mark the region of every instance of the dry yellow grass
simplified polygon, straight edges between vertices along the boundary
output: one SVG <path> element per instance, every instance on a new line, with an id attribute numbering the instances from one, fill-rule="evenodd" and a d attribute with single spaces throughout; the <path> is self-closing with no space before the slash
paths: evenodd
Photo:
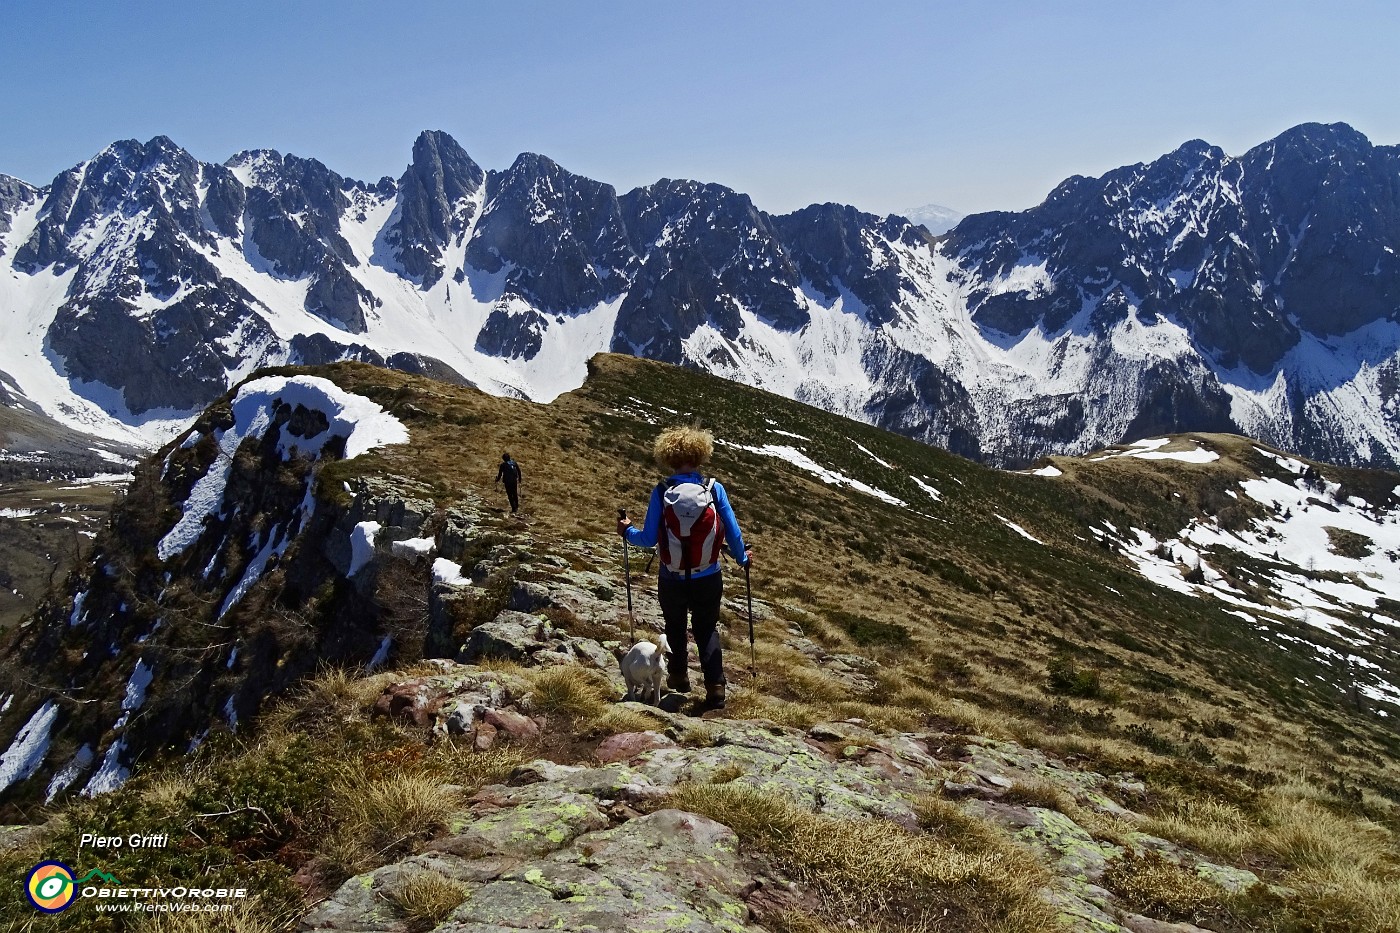
<path id="1" fill-rule="evenodd" d="M 475 750 L 468 744 L 462 744 L 449 738 L 436 744 L 430 751 L 428 760 L 433 767 L 441 772 L 446 781 L 461 786 L 468 792 L 490 784 L 501 783 L 518 767 L 531 757 L 530 749 L 513 744 L 484 751 Z"/>
<path id="2" fill-rule="evenodd" d="M 532 709 L 546 715 L 555 716 L 575 722 L 596 719 L 604 714 L 611 689 L 598 675 L 575 665 L 562 665 L 529 672 L 531 689 L 529 703 Z"/>
<path id="3" fill-rule="evenodd" d="M 355 874 L 387 860 L 392 853 L 403 850 L 415 840 L 429 835 L 441 827 L 462 801 L 459 793 L 444 782 L 439 775 L 410 770 L 377 777 L 353 770 L 331 789 L 336 825 L 319 846 L 319 854 L 328 865 L 343 875 Z"/>
<path id="4" fill-rule="evenodd" d="M 843 923 L 849 919 L 916 930 L 920 924 L 939 922 L 943 929 L 972 931 L 1059 930 L 1055 912 L 1037 896 L 1047 876 L 1032 858 L 982 825 L 943 823 L 946 836 L 912 833 L 884 819 L 846 820 L 812 814 L 780 796 L 733 783 L 679 786 L 667 805 L 706 815 L 732 828 L 744 844 L 758 848 L 777 860 L 793 879 L 816 890 L 823 901 L 822 920 Z"/>
<path id="5" fill-rule="evenodd" d="M 607 736 L 632 732 L 652 731 L 657 729 L 664 724 L 664 720 L 641 711 L 609 705 L 601 714 L 591 719 L 587 724 L 587 732 L 591 735 Z"/>
<path id="6" fill-rule="evenodd" d="M 388 897 L 415 928 L 428 929 L 446 920 L 453 910 L 467 900 L 469 889 L 457 881 L 429 871 L 416 871 L 389 893 Z"/>

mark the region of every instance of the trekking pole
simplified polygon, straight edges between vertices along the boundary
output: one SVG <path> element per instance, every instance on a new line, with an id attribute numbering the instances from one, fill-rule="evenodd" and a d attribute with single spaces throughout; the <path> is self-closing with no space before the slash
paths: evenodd
<path id="1" fill-rule="evenodd" d="M 629 641 L 635 643 L 635 622 L 633 610 L 630 575 L 630 561 L 629 542 L 624 532 L 623 536 L 624 552 L 624 570 L 626 585 L 627 602 L 629 619 Z M 618 513 L 619 521 L 626 520 L 627 513 L 625 508 L 619 508 Z"/>
<path id="2" fill-rule="evenodd" d="M 751 654 L 751 680 L 756 678 L 755 643 L 750 570 L 751 558 L 744 563 L 746 589 L 749 635 Z"/>

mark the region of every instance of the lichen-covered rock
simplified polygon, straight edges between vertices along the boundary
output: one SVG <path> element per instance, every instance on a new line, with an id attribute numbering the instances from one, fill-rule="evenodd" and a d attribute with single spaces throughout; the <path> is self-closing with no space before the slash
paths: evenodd
<path id="1" fill-rule="evenodd" d="M 390 896 L 415 876 L 426 874 L 448 878 L 465 886 L 474 883 L 480 884 L 494 879 L 518 863 L 513 859 L 465 859 L 441 853 L 425 853 L 349 878 L 334 894 L 305 917 L 299 925 L 301 931 L 332 930 L 341 933 L 406 933 L 411 928 L 394 906 Z"/>
<path id="2" fill-rule="evenodd" d="M 431 842 L 427 849 L 472 858 L 495 856 L 524 857 L 552 852 L 582 833 L 607 827 L 609 822 L 594 797 L 580 793 L 560 791 L 544 785 L 522 788 L 489 787 L 475 796 L 468 811 L 455 815 L 449 820 L 448 834 Z"/>
<path id="3" fill-rule="evenodd" d="M 1122 927 L 1131 933 L 1211 933 L 1209 931 L 1189 923 L 1182 922 L 1174 923 L 1152 919 L 1138 914 L 1129 914 L 1122 919 Z"/>
<path id="4" fill-rule="evenodd" d="M 549 589 L 541 583 L 525 581 L 517 581 L 514 585 L 511 592 L 508 605 L 509 610 L 531 613 L 552 604 L 552 598 Z"/>
<path id="5" fill-rule="evenodd" d="M 550 622 L 543 618 L 512 610 L 503 610 L 496 618 L 473 629 L 462 652 L 462 660 L 470 662 L 482 659 L 502 659 L 520 662 L 525 660 L 535 651 L 546 646 L 553 632 Z"/>
<path id="6" fill-rule="evenodd" d="M 569 848 L 539 862 L 520 866 L 475 890 L 438 930 L 442 933 L 497 933 L 502 930 L 537 929 L 617 931 L 621 933 L 662 933 L 669 930 L 696 933 L 738 933 L 755 928 L 746 926 L 749 912 L 741 897 L 753 874 L 739 857 L 737 839 L 730 829 L 706 818 L 676 810 L 662 810 L 615 828 L 582 836 Z"/>
<path id="7" fill-rule="evenodd" d="M 1066 815 L 1055 810 L 1039 807 L 1025 808 L 1033 822 L 1017 833 L 1017 837 L 1041 854 L 1046 862 L 1054 866 L 1059 875 L 1096 884 L 1102 877 L 1109 857 L 1116 857 L 1123 850 L 1110 844 L 1097 842 L 1091 835 Z"/>
<path id="8" fill-rule="evenodd" d="M 569 644 L 576 658 L 581 662 L 589 666 L 601 670 L 610 671 L 618 668 L 618 658 L 595 640 L 581 637 L 574 637 L 569 639 Z"/>

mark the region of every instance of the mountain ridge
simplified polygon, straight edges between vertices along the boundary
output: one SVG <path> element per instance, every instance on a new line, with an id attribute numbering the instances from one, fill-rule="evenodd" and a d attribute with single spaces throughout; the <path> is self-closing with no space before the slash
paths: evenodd
<path id="1" fill-rule="evenodd" d="M 69 426 L 148 444 L 166 437 L 202 405 L 258 366 L 352 358 L 445 375 L 498 392 L 546 400 L 581 383 L 587 356 L 606 349 L 692 366 L 825 407 L 988 462 L 1014 466 L 1168 430 L 1234 430 L 1333 462 L 1394 466 L 1400 456 L 1400 259 L 1400 147 L 1375 146 L 1346 125 L 1303 124 L 1235 158 L 1197 139 L 1160 158 L 1090 178 L 1071 177 L 1031 210 L 970 215 L 935 239 L 899 216 L 880 217 L 830 203 L 770 216 L 743 194 L 719 185 L 666 179 L 619 194 L 612 186 L 572 174 L 545 156 L 523 152 L 506 170 L 484 170 L 445 132 L 420 133 L 404 173 L 372 184 L 342 177 L 314 159 L 247 149 L 221 165 L 198 162 L 165 137 L 116 143 L 43 188 L 8 182 L 0 198 L 0 297 L 7 311 L 0 365 L 32 401 Z"/>

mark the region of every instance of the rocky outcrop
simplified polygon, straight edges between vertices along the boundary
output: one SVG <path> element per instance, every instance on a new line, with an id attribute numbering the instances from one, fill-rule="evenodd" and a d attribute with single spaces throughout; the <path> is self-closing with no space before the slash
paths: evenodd
<path id="1" fill-rule="evenodd" d="M 1049 871 L 1051 880 L 1042 893 L 1069 929 L 1116 933 L 1173 928 L 1127 910 L 1101 882 L 1108 867 L 1128 854 L 1154 853 L 1231 892 L 1259 884 L 1253 872 L 1214 862 L 1161 838 L 1134 831 L 1114 843 L 1095 836 L 1063 810 L 1101 813 L 1129 826 L 1141 817 L 1129 806 L 1142 798 L 1142 786 L 1132 774 L 1106 775 L 1080 769 L 1016 743 L 945 733 L 879 733 L 858 720 L 819 723 L 805 730 L 759 721 L 691 717 L 627 702 L 618 708 L 641 713 L 657 722 L 655 731 L 616 734 L 597 742 L 591 760 L 569 766 L 540 758 L 517 768 L 505 783 L 482 788 L 418 854 L 351 879 L 300 923 L 303 930 L 403 931 L 405 923 L 391 905 L 404 884 L 426 872 L 460 885 L 461 901 L 437 929 L 483 931 L 504 928 L 623 929 L 632 926 L 737 931 L 762 929 L 770 911 L 801 902 L 802 891 L 742 845 L 728 827 L 700 815 L 667 807 L 675 788 L 724 782 L 779 796 L 809 811 L 838 819 L 887 820 L 918 833 L 917 801 L 930 796 L 959 799 L 963 813 L 999 826 Z M 439 662 L 440 674 L 387 686 L 376 708 L 401 707 L 400 716 L 438 704 L 438 716 L 455 701 L 404 702 L 406 697 L 473 698 L 488 710 L 478 723 L 532 720 L 500 704 L 529 704 L 528 686 L 467 665 Z M 505 742 L 531 742 L 534 732 L 523 728 L 491 732 Z M 1063 804 L 1022 803 L 1027 786 Z"/>

